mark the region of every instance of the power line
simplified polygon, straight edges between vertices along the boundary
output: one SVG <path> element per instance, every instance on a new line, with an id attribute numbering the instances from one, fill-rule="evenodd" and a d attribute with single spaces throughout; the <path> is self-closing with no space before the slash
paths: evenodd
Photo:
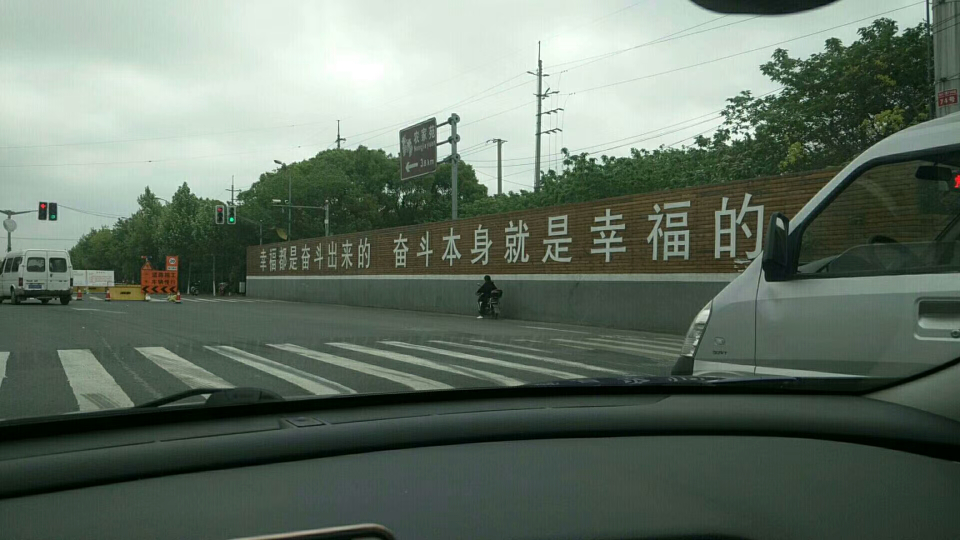
<path id="1" fill-rule="evenodd" d="M 652 78 L 658 76 L 677 72 L 748 54 L 771 48 L 833 30 L 875 18 L 876 17 L 898 11 L 924 3 L 924 1 L 916 2 L 897 8 L 875 14 L 845 23 L 770 44 L 717 58 L 664 71 L 605 84 L 576 91 L 569 95 L 579 94 L 629 83 Z"/>
<path id="2" fill-rule="evenodd" d="M 696 35 L 739 24 L 745 23 L 760 17 L 759 15 L 698 31 L 684 34 L 682 33 L 726 17 L 725 15 L 711 20 L 650 41 L 626 48 L 598 55 L 564 63 L 565 64 L 575 63 L 583 61 L 583 63 L 573 66 L 562 71 L 561 73 L 574 70 L 611 57 L 617 56 L 624 53 L 649 46 L 685 38 Z"/>
<path id="3" fill-rule="evenodd" d="M 104 213 L 99 212 L 89 211 L 79 209 L 62 204 L 58 205 L 62 208 L 67 209 L 83 214 L 114 219 L 125 219 L 127 216 L 122 216 Z"/>

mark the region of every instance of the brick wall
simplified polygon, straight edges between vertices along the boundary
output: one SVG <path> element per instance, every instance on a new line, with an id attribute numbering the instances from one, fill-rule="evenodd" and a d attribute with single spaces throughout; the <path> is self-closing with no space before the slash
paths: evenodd
<path id="1" fill-rule="evenodd" d="M 249 275 L 394 275 L 451 274 L 455 275 L 653 273 L 728 273 L 741 271 L 748 262 L 748 252 L 753 251 L 771 213 L 780 211 L 792 217 L 836 172 L 828 170 L 787 176 L 770 177 L 712 185 L 641 194 L 568 205 L 443 222 L 249 247 L 247 265 Z M 743 214 L 741 224 L 735 224 L 736 253 L 715 253 L 717 211 L 721 210 L 723 197 L 727 198 L 727 210 L 739 217 L 747 193 L 750 197 L 748 211 Z M 566 216 L 568 249 L 561 257 L 570 257 L 570 262 L 544 261 L 548 239 L 548 219 Z M 601 247 L 601 232 L 592 232 L 590 228 L 600 225 L 595 219 L 606 215 L 608 209 L 611 215 L 623 216 L 611 224 L 624 226 L 615 236 L 623 239 L 610 245 L 626 251 L 612 253 L 608 262 L 606 254 L 590 252 Z M 505 258 L 508 239 L 507 227 L 521 227 L 525 225 L 524 251 L 527 260 L 512 262 Z M 474 263 L 475 230 L 485 228 L 492 244 L 486 264 L 481 259 Z M 689 242 L 688 257 L 664 252 L 664 242 L 682 237 L 682 231 L 687 231 Z M 460 259 L 442 260 L 448 243 L 443 238 L 453 233 Z M 406 265 L 398 267 L 395 242 L 402 236 L 406 241 Z M 655 233 L 656 253 L 650 237 L 658 215 L 655 205 L 660 208 L 662 236 Z M 369 244 L 369 264 L 358 267 L 360 244 Z M 430 257 L 416 256 L 427 231 L 431 253 Z M 722 215 L 721 228 L 731 229 L 733 218 Z M 331 245 L 335 247 L 336 268 L 329 267 Z M 687 207 L 667 209 L 669 203 L 690 203 Z M 731 234 L 721 235 L 722 246 L 729 246 Z M 291 248 L 296 255 L 296 265 L 290 266 Z M 303 249 L 309 252 L 305 269 L 303 262 Z M 757 211 L 761 206 L 763 214 L 762 220 Z M 316 259 L 320 253 L 322 266 Z M 682 213 L 687 215 L 683 225 Z"/>

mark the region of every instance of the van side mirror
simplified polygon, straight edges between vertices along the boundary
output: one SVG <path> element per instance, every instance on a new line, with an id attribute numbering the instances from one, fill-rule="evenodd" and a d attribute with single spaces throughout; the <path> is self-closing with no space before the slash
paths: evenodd
<path id="1" fill-rule="evenodd" d="M 777 282 L 786 280 L 791 273 L 789 248 L 788 244 L 789 220 L 783 213 L 777 212 L 770 216 L 766 237 L 766 241 L 762 259 L 762 268 L 767 282 Z"/>

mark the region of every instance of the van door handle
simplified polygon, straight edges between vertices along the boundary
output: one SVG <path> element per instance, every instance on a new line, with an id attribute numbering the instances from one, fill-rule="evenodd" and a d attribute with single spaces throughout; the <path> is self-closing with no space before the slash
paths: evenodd
<path id="1" fill-rule="evenodd" d="M 960 299 L 931 299 L 919 301 L 918 309 L 917 334 L 923 337 L 949 337 L 960 340 Z"/>

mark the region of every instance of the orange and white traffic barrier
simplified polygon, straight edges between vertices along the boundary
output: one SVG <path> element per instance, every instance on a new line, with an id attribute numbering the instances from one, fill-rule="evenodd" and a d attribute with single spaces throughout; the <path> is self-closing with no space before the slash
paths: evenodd
<path id="1" fill-rule="evenodd" d="M 179 290 L 178 290 L 176 294 L 175 303 L 181 303 L 181 294 Z"/>
<path id="2" fill-rule="evenodd" d="M 77 301 L 82 301 L 83 299 L 83 290 L 81 289 L 77 289 L 76 298 Z"/>
<path id="3" fill-rule="evenodd" d="M 105 301 L 110 301 L 111 299 L 111 293 L 110 288 L 107 288 L 106 291 Z"/>

